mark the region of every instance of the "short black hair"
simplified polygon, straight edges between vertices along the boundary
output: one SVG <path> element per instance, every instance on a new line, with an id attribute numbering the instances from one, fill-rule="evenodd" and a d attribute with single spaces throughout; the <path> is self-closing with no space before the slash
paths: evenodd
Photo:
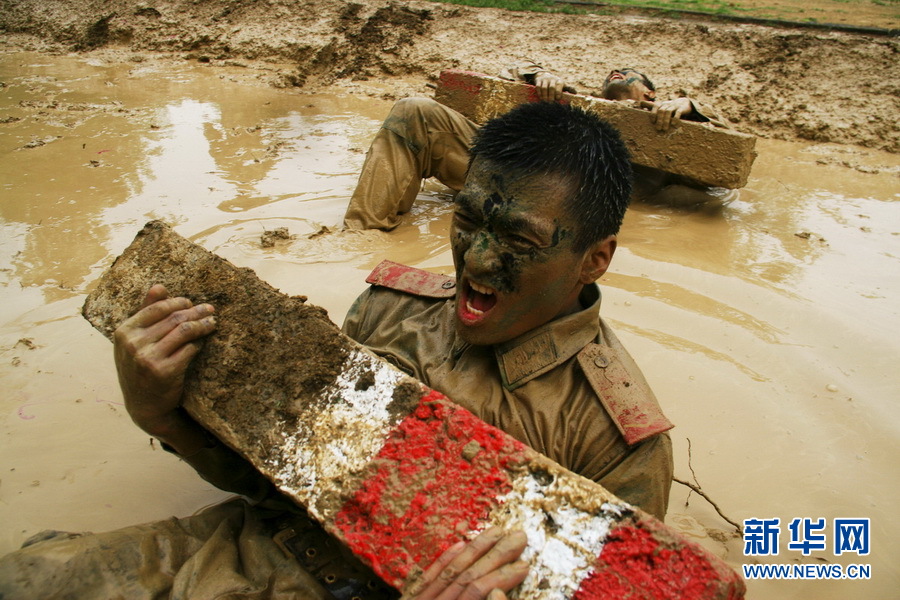
<path id="1" fill-rule="evenodd" d="M 628 151 L 616 129 L 596 115 L 570 105 L 544 102 L 523 104 L 485 124 L 476 134 L 470 153 L 470 164 L 478 157 L 519 176 L 561 175 L 569 181 L 577 192 L 565 203 L 570 216 L 579 225 L 574 242 L 574 251 L 584 251 L 592 244 L 618 232 L 630 200 L 632 184 L 632 170 Z"/>

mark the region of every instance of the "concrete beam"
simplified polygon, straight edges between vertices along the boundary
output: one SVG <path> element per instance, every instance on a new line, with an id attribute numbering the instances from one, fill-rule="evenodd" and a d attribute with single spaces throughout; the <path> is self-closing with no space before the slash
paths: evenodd
<path id="1" fill-rule="evenodd" d="M 514 597 L 535 599 L 651 597 L 682 598 L 740 598 L 744 592 L 743 581 L 727 565 L 650 516 L 624 502 L 596 484 L 566 470 L 409 377 L 343 335 L 321 309 L 278 292 L 247 269 L 240 269 L 182 238 L 161 222 L 150 222 L 100 280 L 85 302 L 82 314 L 107 337 L 137 308 L 151 283 L 163 283 L 171 293 L 217 306 L 218 330 L 206 340 L 187 377 L 184 404 L 192 416 L 247 459 L 320 522 L 386 581 L 400 590 L 415 579 L 442 551 L 492 524 L 526 530 L 531 574 Z"/>
<path id="2" fill-rule="evenodd" d="M 706 124 L 684 121 L 664 133 L 658 132 L 650 119 L 649 111 L 632 108 L 621 103 L 588 96 L 564 93 L 562 102 L 579 106 L 597 114 L 617 128 L 630 152 L 634 163 L 691 178 L 705 185 L 735 189 L 745 186 L 756 155 L 754 136 Z M 533 86 L 476 73 L 454 70 L 445 70 L 441 74 L 435 95 L 437 101 L 461 113 L 474 122 L 481 124 L 521 103 L 538 101 L 537 89 Z"/>

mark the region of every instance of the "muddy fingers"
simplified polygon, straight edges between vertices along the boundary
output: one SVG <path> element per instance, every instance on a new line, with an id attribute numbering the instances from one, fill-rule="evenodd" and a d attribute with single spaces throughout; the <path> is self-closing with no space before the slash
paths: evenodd
<path id="1" fill-rule="evenodd" d="M 496 600 L 505 598 L 505 593 L 523 581 L 528 571 L 528 564 L 518 560 L 527 544 L 527 538 L 523 532 L 505 533 L 497 527 L 491 527 L 466 545 L 456 544 L 447 551 L 427 569 L 418 583 L 408 590 L 404 598 L 408 600 L 479 600 L 490 597 Z"/>

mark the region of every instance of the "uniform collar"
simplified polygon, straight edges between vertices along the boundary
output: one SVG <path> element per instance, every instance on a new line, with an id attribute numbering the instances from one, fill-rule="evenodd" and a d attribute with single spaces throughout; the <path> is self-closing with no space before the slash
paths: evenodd
<path id="1" fill-rule="evenodd" d="M 596 340 L 600 334 L 599 325 L 599 312 L 601 297 L 599 288 L 595 283 L 585 287 L 579 298 L 583 309 L 575 313 L 562 317 L 530 331 L 508 342 L 495 346 L 494 350 L 504 386 L 510 390 L 516 389 L 536 377 L 554 368 L 574 356 L 589 343 Z"/>

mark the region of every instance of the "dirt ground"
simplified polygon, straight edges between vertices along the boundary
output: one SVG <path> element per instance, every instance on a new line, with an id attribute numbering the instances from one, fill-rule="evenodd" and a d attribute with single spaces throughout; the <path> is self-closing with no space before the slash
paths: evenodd
<path id="1" fill-rule="evenodd" d="M 526 57 L 537 61 L 586 93 L 594 92 L 609 68 L 629 66 L 644 70 L 658 86 L 661 97 L 687 95 L 714 106 L 742 131 L 768 138 L 854 144 L 891 152 L 900 152 L 900 129 L 897 124 L 900 70 L 898 37 L 801 28 L 781 28 L 688 18 L 677 19 L 635 15 L 576 15 L 521 13 L 424 2 L 313 0 L 112 1 L 4 0 L 0 3 L 0 28 L 4 45 L 48 51 L 112 49 L 132 53 L 137 61 L 144 52 L 169 53 L 174 58 L 262 67 L 272 84 L 317 89 L 323 86 L 392 97 L 424 94 L 443 68 L 458 68 L 494 74 L 511 61 Z M 860 25 L 889 29 L 897 27 L 896 8 L 861 3 L 858 11 L 833 0 L 819 0 L 801 9 L 788 5 L 780 14 L 798 20 L 813 13 L 819 22 L 849 23 L 857 12 Z M 747 6 L 760 6 L 755 0 L 747 0 Z"/>

